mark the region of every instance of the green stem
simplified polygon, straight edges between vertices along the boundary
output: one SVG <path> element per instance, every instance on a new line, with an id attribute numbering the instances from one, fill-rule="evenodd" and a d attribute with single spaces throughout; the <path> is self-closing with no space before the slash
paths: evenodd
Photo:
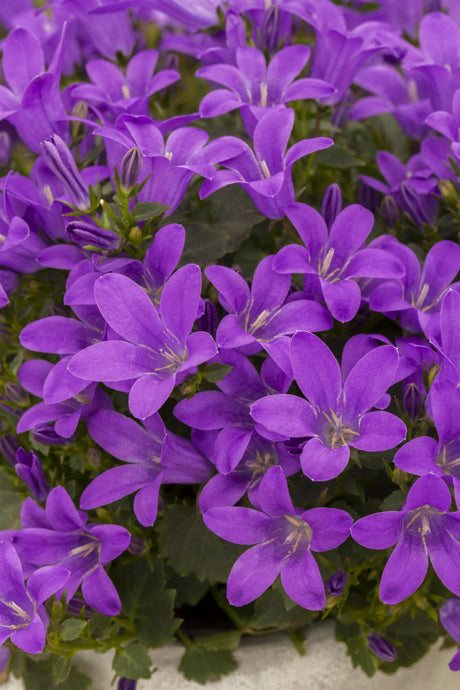
<path id="1" fill-rule="evenodd" d="M 290 638 L 292 642 L 296 648 L 300 656 L 305 656 L 306 652 L 303 646 L 306 638 L 300 631 L 296 630 L 289 630 L 288 633 Z"/>

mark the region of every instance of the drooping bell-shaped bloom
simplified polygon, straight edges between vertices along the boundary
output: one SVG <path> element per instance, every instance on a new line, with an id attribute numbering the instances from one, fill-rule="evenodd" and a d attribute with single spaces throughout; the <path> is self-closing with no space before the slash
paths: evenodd
<path id="1" fill-rule="evenodd" d="M 313 481 L 326 481 L 338 476 L 347 467 L 351 447 L 367 451 L 386 450 L 399 444 L 405 438 L 406 428 L 399 418 L 387 412 L 370 410 L 377 405 L 395 380 L 398 363 L 398 354 L 394 347 L 386 345 L 375 348 L 359 359 L 343 381 L 339 364 L 327 346 L 316 335 L 305 333 L 298 333 L 293 336 L 291 347 L 291 364 L 295 379 L 306 400 L 295 395 L 272 395 L 256 401 L 251 408 L 251 415 L 259 424 L 285 437 L 308 437 L 300 456 L 303 472 Z"/>
<path id="2" fill-rule="evenodd" d="M 87 515 L 76 509 L 66 490 L 62 487 L 54 487 L 48 495 L 45 510 L 41 508 L 30 498 L 23 503 L 21 514 L 23 529 L 7 533 L 20 556 L 22 562 L 32 566 L 57 564 L 70 571 L 69 580 L 57 592 L 58 599 L 66 590 L 66 600 L 70 601 L 81 583 L 84 600 L 96 610 L 107 615 L 117 615 L 121 608 L 120 600 L 113 584 L 105 571 L 103 566 L 118 556 L 129 546 L 130 535 L 127 529 L 117 525 L 87 524 Z"/>
<path id="3" fill-rule="evenodd" d="M 232 184 L 239 184 L 249 195 L 258 209 L 269 218 L 283 218 L 285 205 L 296 200 L 292 179 L 292 167 L 297 160 L 316 151 L 330 147 L 334 143 L 331 139 L 324 137 L 317 137 L 296 142 L 290 149 L 286 150 L 294 122 L 294 110 L 280 106 L 269 109 L 260 119 L 254 129 L 254 151 L 244 141 L 242 151 L 237 156 L 219 160 L 224 169 L 217 172 L 213 178 L 205 181 L 200 189 L 200 198 L 205 198 L 219 189 Z"/>
<path id="4" fill-rule="evenodd" d="M 203 67 L 197 71 L 196 76 L 207 79 L 212 82 L 222 85 L 225 89 L 216 89 L 205 96 L 200 105 L 200 113 L 202 117 L 214 117 L 241 107 L 241 112 L 250 136 L 253 135 L 255 125 L 267 108 L 288 103 L 294 100 L 325 97 L 330 96 L 335 92 L 335 88 L 323 80 L 305 78 L 294 81 L 308 61 L 311 51 L 307 45 L 292 45 L 283 48 L 275 54 L 267 67 L 265 58 L 262 52 L 253 47 L 241 47 L 236 50 L 236 66 L 225 64 L 214 64 Z"/>
<path id="5" fill-rule="evenodd" d="M 460 645 L 460 599 L 450 598 L 444 603 L 439 612 L 439 619 L 441 624 L 451 637 Z M 449 662 L 449 668 L 453 671 L 460 671 L 460 648 Z"/>
<path id="6" fill-rule="evenodd" d="M 228 578 L 227 587 L 227 599 L 233 606 L 242 606 L 255 600 L 268 589 L 279 575 L 284 589 L 291 599 L 306 609 L 319 610 L 324 606 L 326 598 L 323 581 L 317 564 L 312 552 L 328 551 L 342 544 L 349 535 L 352 519 L 345 511 L 332 508 L 314 508 L 303 512 L 293 506 L 288 489 L 286 479 L 280 467 L 271 467 L 261 481 L 258 494 L 258 510 L 241 507 L 220 507 L 212 508 L 204 513 L 204 521 L 209 529 L 228 541 L 251 546 L 235 563 Z"/>
<path id="7" fill-rule="evenodd" d="M 325 221 L 315 208 L 296 202 L 285 207 L 286 214 L 294 225 L 305 245 L 290 245 L 282 248 L 273 260 L 273 266 L 276 271 L 284 274 L 303 273 L 307 274 L 309 279 L 309 290 L 315 290 L 324 299 L 333 317 L 342 322 L 350 321 L 356 314 L 361 304 L 361 293 L 359 285 L 353 278 L 402 278 L 404 274 L 404 266 L 394 256 L 381 250 L 364 247 L 364 243 L 371 231 L 374 221 L 372 213 L 363 207 L 356 204 L 349 206 L 338 214 L 329 231 Z"/>
<path id="8" fill-rule="evenodd" d="M 174 387 L 177 375 L 181 375 L 216 355 L 216 346 L 210 335 L 204 332 L 190 333 L 196 319 L 200 303 L 201 281 L 201 271 L 197 265 L 190 264 L 183 267 L 171 276 L 163 288 L 158 311 L 142 288 L 127 277 L 116 274 L 106 274 L 95 283 L 94 292 L 97 306 L 107 323 L 118 337 L 87 347 L 75 355 L 68 364 L 68 369 L 73 376 L 90 381 L 102 381 L 107 382 L 132 381 L 129 391 L 129 405 L 131 413 L 138 418 L 144 419 L 158 410 L 168 398 Z"/>
<path id="9" fill-rule="evenodd" d="M 363 517 L 353 524 L 352 538 L 363 546 L 373 549 L 385 549 L 395 546 L 384 569 L 380 584 L 380 597 L 384 603 L 392 605 L 400 603 L 416 591 L 424 581 L 430 560 L 436 573 L 445 586 L 455 594 L 460 595 L 460 512 L 449 512 L 452 499 L 446 483 L 437 475 L 430 473 L 418 479 L 409 491 L 406 502 L 400 511 L 381 512 Z"/>
<path id="10" fill-rule="evenodd" d="M 69 570 L 63 567 L 54 566 L 37 569 L 33 572 L 25 584 L 22 565 L 15 548 L 7 541 L 0 541 L 0 570 L 2 574 L 0 586 L 0 646 L 9 638 L 15 646 L 30 654 L 39 654 L 44 648 L 49 618 L 43 604 L 53 594 L 62 589 L 69 578 Z"/>
<path id="11" fill-rule="evenodd" d="M 134 502 L 134 511 L 140 523 L 145 526 L 153 525 L 157 514 L 160 484 L 173 483 L 181 484 L 200 483 L 208 478 L 211 466 L 191 442 L 166 431 L 158 413 L 143 420 L 143 427 L 127 417 L 116 412 L 108 410 L 96 410 L 88 420 L 88 431 L 91 437 L 105 450 L 113 456 L 125 462 L 125 465 L 111 468 L 98 476 L 86 487 L 82 494 L 80 504 L 83 509 L 89 509 L 108 504 L 136 491 Z"/>

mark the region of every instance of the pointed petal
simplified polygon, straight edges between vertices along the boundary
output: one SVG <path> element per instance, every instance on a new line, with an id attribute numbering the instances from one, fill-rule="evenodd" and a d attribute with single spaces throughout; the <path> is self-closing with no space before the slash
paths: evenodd
<path id="1" fill-rule="evenodd" d="M 159 492 L 162 480 L 162 476 L 160 473 L 155 479 L 155 480 L 139 490 L 134 499 L 134 513 L 141 524 L 145 527 L 152 526 L 156 520 L 158 508 Z"/>
<path id="2" fill-rule="evenodd" d="M 88 418 L 88 432 L 95 442 L 113 456 L 126 462 L 145 463 L 158 462 L 161 448 L 160 443 L 141 426 L 131 419 L 115 411 L 99 409 Z"/>
<path id="3" fill-rule="evenodd" d="M 342 389 L 342 378 L 339 364 L 329 349 L 317 336 L 307 333 L 298 333 L 293 336 L 291 347 L 291 360 L 294 376 L 302 392 L 312 405 L 325 410 L 336 409 L 338 399 Z"/>
<path id="4" fill-rule="evenodd" d="M 240 507 L 215 507 L 204 513 L 203 519 L 207 527 L 216 534 L 227 541 L 238 544 L 247 545 L 257 544 L 265 539 L 268 530 L 273 520 L 259 511 L 248 508 Z"/>
<path id="5" fill-rule="evenodd" d="M 349 374 L 344 384 L 344 398 L 346 402 L 346 409 L 351 418 L 355 418 L 369 410 L 384 395 L 395 380 L 398 363 L 398 352 L 394 347 L 385 345 L 374 349 L 363 356 L 355 365 Z"/>
<path id="6" fill-rule="evenodd" d="M 294 514 L 295 512 L 290 496 L 286 478 L 282 469 L 280 466 L 275 466 L 268 469 L 259 484 L 258 501 L 261 510 L 271 516 L 277 516 L 285 514 Z"/>
<path id="7" fill-rule="evenodd" d="M 247 284 L 243 277 L 231 269 L 223 266 L 211 266 L 205 269 L 206 276 L 219 292 L 219 298 L 224 308 L 237 314 L 241 313 L 247 307 L 250 297 L 250 292 Z"/>
<path id="8" fill-rule="evenodd" d="M 287 170 L 299 159 L 314 152 L 328 148 L 334 144 L 332 139 L 325 137 L 316 137 L 296 142 L 286 153 L 285 162 L 285 169 Z"/>
<path id="9" fill-rule="evenodd" d="M 436 465 L 435 460 L 438 450 L 438 444 L 433 438 L 422 436 L 411 440 L 399 449 L 394 457 L 394 461 L 395 465 L 404 471 L 413 474 L 421 476 L 430 472 L 442 474 L 442 470 Z"/>
<path id="10" fill-rule="evenodd" d="M 131 536 L 128 530 L 118 525 L 96 525 L 91 527 L 90 531 L 92 535 L 99 539 L 101 546 L 101 563 L 104 564 L 114 559 L 127 549 L 131 540 Z"/>
<path id="11" fill-rule="evenodd" d="M 5 41 L 3 49 L 3 59 L 2 63 L 4 75 L 9 86 L 18 95 L 22 95 L 31 81 L 45 70 L 43 53 L 39 42 L 35 36 L 25 28 L 19 27 L 10 32 Z M 24 58 L 25 54 L 27 57 L 26 61 Z"/>
<path id="12" fill-rule="evenodd" d="M 361 303 L 361 292 L 359 286 L 353 279 L 349 279 L 339 282 L 334 283 L 321 279 L 321 285 L 325 301 L 332 316 L 341 323 L 351 321 L 357 313 Z"/>
<path id="13" fill-rule="evenodd" d="M 16 645 L 20 649 L 30 654 L 37 654 L 44 650 L 46 635 L 43 623 L 41 619 L 37 613 L 35 613 L 28 627 L 16 631 L 12 633 L 10 638 L 12 643 Z"/>
<path id="14" fill-rule="evenodd" d="M 320 250 L 328 242 L 328 231 L 327 226 L 320 213 L 313 208 L 304 204 L 297 202 L 293 202 L 285 207 L 286 214 L 296 229 L 309 252 L 310 257 L 317 255 Z"/>
<path id="15" fill-rule="evenodd" d="M 271 395 L 260 399 L 253 403 L 251 407 L 251 416 L 258 423 L 270 430 L 282 434 L 285 438 L 294 437 L 303 437 L 313 435 L 316 419 L 310 404 L 306 401 L 298 396 L 286 394 L 281 394 L 277 395 Z"/>
<path id="16" fill-rule="evenodd" d="M 255 546 L 246 551 L 235 563 L 229 575 L 227 585 L 227 599 L 232 606 L 242 606 L 253 601 L 266 591 L 274 581 L 281 570 L 282 560 L 276 554 L 274 545 L 270 543 Z"/>
<path id="17" fill-rule="evenodd" d="M 97 569 L 84 578 L 82 582 L 82 591 L 83 597 L 88 604 L 101 613 L 110 616 L 115 616 L 121 611 L 121 603 L 117 592 L 112 582 L 102 566 L 100 564 Z"/>
<path id="18" fill-rule="evenodd" d="M 223 474 L 227 474 L 233 471 L 242 458 L 246 450 L 252 435 L 252 429 L 230 426 L 226 426 L 219 434 L 216 439 L 215 448 L 215 462 L 217 470 Z"/>
<path id="19" fill-rule="evenodd" d="M 132 386 L 129 393 L 129 408 L 134 417 L 141 419 L 145 419 L 159 410 L 169 397 L 175 385 L 175 374 L 163 380 L 159 380 L 154 375 L 146 375 L 140 377 Z"/>
<path id="20" fill-rule="evenodd" d="M 360 422 L 359 429 L 360 435 L 349 442 L 351 446 L 360 450 L 371 451 L 381 451 L 393 448 L 401 443 L 406 438 L 407 429 L 402 420 L 390 413 L 383 411 L 377 411 L 364 414 Z"/>
<path id="21" fill-rule="evenodd" d="M 366 516 L 356 521 L 351 528 L 351 536 L 357 543 L 367 548 L 374 549 L 385 549 L 395 545 L 401 536 L 402 522 L 404 514 L 398 511 L 387 511 Z"/>
<path id="22" fill-rule="evenodd" d="M 52 489 L 49 494 L 46 503 L 46 515 L 50 523 L 54 529 L 60 532 L 70 532 L 84 529 L 85 524 L 80 513 L 75 507 L 67 491 L 62 487 L 59 486 Z"/>
<path id="23" fill-rule="evenodd" d="M 141 466 L 137 465 L 124 466 L 114 467 L 105 471 L 90 482 L 83 492 L 80 501 L 80 506 L 84 509 L 92 509 L 100 506 L 109 504 L 140 489 L 156 480 L 161 468 Z"/>
<path id="24" fill-rule="evenodd" d="M 306 443 L 302 451 L 300 458 L 302 469 L 305 475 L 314 481 L 328 481 L 338 476 L 344 470 L 348 463 L 350 455 L 349 447 L 345 445 L 338 448 L 330 448 L 325 445 L 317 438 L 313 438 Z"/>
<path id="25" fill-rule="evenodd" d="M 333 508 L 319 507 L 305 511 L 301 517 L 309 524 L 313 531 L 311 539 L 310 548 L 314 551 L 320 552 L 330 550 L 339 546 L 348 538 L 353 521 L 351 517 L 346 511 Z"/>
<path id="26" fill-rule="evenodd" d="M 442 478 L 431 473 L 423 476 L 416 481 L 409 491 L 405 505 L 405 510 L 412 510 L 425 505 L 431 506 L 443 512 L 449 510 L 452 501 L 450 492 L 448 487 Z"/>
<path id="27" fill-rule="evenodd" d="M 272 108 L 261 118 L 256 126 L 254 134 L 254 150 L 259 162 L 264 160 L 272 176 L 285 168 L 284 162 L 285 152 L 292 129 L 294 121 L 294 110 L 280 106 Z"/>
<path id="28" fill-rule="evenodd" d="M 428 568 L 428 555 L 425 549 L 421 536 L 416 536 L 412 533 L 404 531 L 402 536 L 390 557 L 383 571 L 379 591 L 381 600 L 385 603 L 391 605 L 399 603 L 414 593 L 423 582 Z"/>
<path id="29" fill-rule="evenodd" d="M 33 573 L 29 578 L 27 582 L 27 590 L 38 606 L 42 604 L 48 598 L 62 587 L 63 587 L 69 578 L 69 571 L 65 568 L 53 565 L 40 568 Z"/>
<path id="30" fill-rule="evenodd" d="M 287 88 L 305 66 L 310 56 L 311 52 L 310 47 L 303 45 L 290 45 L 276 52 L 270 61 L 267 71 L 266 79 L 268 90 L 268 103 L 280 103 Z"/>
<path id="31" fill-rule="evenodd" d="M 191 330 L 196 318 L 200 299 L 201 287 L 201 271 L 198 265 L 188 264 L 177 271 L 169 278 L 164 287 L 161 296 L 159 309 L 166 328 L 178 338 L 182 344 Z"/>
<path id="32" fill-rule="evenodd" d="M 104 341 L 83 349 L 73 357 L 69 363 L 68 368 L 72 375 L 90 381 L 123 381 L 138 378 L 152 372 L 154 368 L 154 361 L 149 357 L 147 348 L 141 348 L 134 344 L 123 341 Z"/>
<path id="33" fill-rule="evenodd" d="M 292 558 L 287 559 L 281 571 L 281 581 L 284 589 L 291 599 L 304 608 L 310 610 L 319 610 L 324 607 L 326 600 L 324 585 L 318 566 L 311 552 L 308 549 L 302 557 Z"/>

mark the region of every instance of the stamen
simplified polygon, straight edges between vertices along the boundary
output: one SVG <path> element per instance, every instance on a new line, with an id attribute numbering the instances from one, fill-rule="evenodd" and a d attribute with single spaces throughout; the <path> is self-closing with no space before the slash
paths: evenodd
<path id="1" fill-rule="evenodd" d="M 262 170 L 262 172 L 265 178 L 267 178 L 271 177 L 271 175 L 266 162 L 263 160 L 260 161 L 260 166 Z"/>
<path id="2" fill-rule="evenodd" d="M 266 106 L 267 108 L 268 87 L 267 83 L 263 82 L 262 82 L 260 86 L 260 95 L 261 93 L 260 100 L 260 106 L 265 108 Z"/>
<path id="3" fill-rule="evenodd" d="M 122 90 L 123 97 L 126 99 L 129 99 L 130 97 L 130 91 L 129 86 L 125 84 L 126 85 L 123 85 L 121 90 Z"/>

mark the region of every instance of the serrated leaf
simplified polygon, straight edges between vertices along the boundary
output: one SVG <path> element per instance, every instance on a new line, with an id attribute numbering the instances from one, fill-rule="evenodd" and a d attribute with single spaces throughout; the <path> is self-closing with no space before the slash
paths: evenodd
<path id="1" fill-rule="evenodd" d="M 65 681 L 66 681 L 70 673 L 71 667 L 71 660 L 62 656 L 57 658 L 56 662 L 53 667 L 53 678 L 57 686 Z"/>
<path id="2" fill-rule="evenodd" d="M 209 580 L 215 582 L 225 582 L 232 566 L 244 549 L 221 539 L 206 528 L 200 512 L 194 507 L 186 505 L 171 505 L 167 510 L 158 528 L 160 554 L 167 559 L 173 568 L 182 575 L 193 573 L 200 581 Z"/>
<path id="3" fill-rule="evenodd" d="M 255 601 L 254 608 L 254 614 L 247 622 L 247 627 L 257 630 L 261 630 L 273 628 L 300 627 L 312 622 L 315 617 L 314 613 L 295 605 L 289 609 L 286 606 L 283 594 L 279 589 L 271 588 Z"/>
<path id="4" fill-rule="evenodd" d="M 154 202 L 141 202 L 136 205 L 131 212 L 136 221 L 146 221 L 154 219 L 159 217 L 163 215 L 170 207 Z"/>
<path id="5" fill-rule="evenodd" d="M 60 687 L 55 681 L 53 675 L 53 670 L 56 660 L 56 655 L 44 661 L 35 661 L 29 657 L 25 657 L 25 664 L 22 678 L 24 683 L 25 690 L 62 690 L 62 684 Z M 85 690 L 91 683 L 91 679 L 80 671 L 72 664 L 69 673 L 65 681 L 65 690 Z"/>
<path id="6" fill-rule="evenodd" d="M 107 616 L 103 614 L 97 613 L 91 616 L 89 620 L 88 627 L 88 631 L 89 635 L 93 638 L 101 638 L 110 626 L 111 624 L 111 619 Z"/>
<path id="7" fill-rule="evenodd" d="M 149 646 L 154 647 L 166 644 L 174 639 L 173 634 L 182 622 L 179 618 L 174 618 L 174 602 L 175 594 L 174 590 L 165 588 L 164 567 L 160 560 L 155 560 L 153 572 L 144 558 L 125 563 L 121 562 L 111 569 L 111 575 L 122 602 L 122 614 L 130 618 L 136 624 L 138 639 Z"/>
<path id="8" fill-rule="evenodd" d="M 237 648 L 240 642 L 242 634 L 242 631 L 238 630 L 231 630 L 204 636 L 194 637 L 194 643 L 203 648 L 213 651 L 218 651 L 225 650 L 232 651 Z"/>
<path id="9" fill-rule="evenodd" d="M 150 668 L 151 662 L 147 648 L 139 643 L 132 643 L 121 649 L 116 651 L 112 664 L 112 668 L 117 675 L 121 677 L 125 677 L 129 679 L 150 678 L 151 674 Z"/>
<path id="10" fill-rule="evenodd" d="M 63 629 L 61 633 L 61 639 L 65 641 L 70 641 L 75 639 L 79 637 L 84 629 L 87 625 L 87 622 L 83 620 L 73 619 L 65 620 L 62 625 Z"/>
<path id="11" fill-rule="evenodd" d="M 182 657 L 179 665 L 179 669 L 188 680 L 192 680 L 204 685 L 208 681 L 212 681 L 220 679 L 223 675 L 227 675 L 237 668 L 237 664 L 230 651 L 223 650 L 219 651 L 208 650 L 201 647 L 191 646 L 186 649 Z"/>
<path id="12" fill-rule="evenodd" d="M 176 591 L 175 604 L 176 607 L 180 607 L 184 604 L 194 606 L 199 602 L 209 589 L 210 585 L 208 581 L 200 582 L 193 574 L 183 577 L 178 574 L 170 567 L 167 574 L 167 585 Z"/>

